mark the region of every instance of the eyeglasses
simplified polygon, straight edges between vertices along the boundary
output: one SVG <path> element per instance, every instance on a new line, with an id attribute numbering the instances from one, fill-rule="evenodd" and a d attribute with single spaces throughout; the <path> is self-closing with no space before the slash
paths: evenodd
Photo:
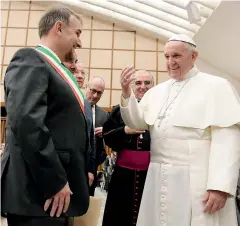
<path id="1" fill-rule="evenodd" d="M 102 95 L 103 93 L 103 91 L 98 91 L 95 89 L 93 89 L 89 87 L 89 89 L 93 95 L 94 95 L 96 92 L 98 96 Z"/>
<path id="2" fill-rule="evenodd" d="M 141 86 L 142 84 L 143 82 L 145 86 L 151 85 L 153 83 L 150 81 L 136 81 L 135 84 L 137 86 Z"/>

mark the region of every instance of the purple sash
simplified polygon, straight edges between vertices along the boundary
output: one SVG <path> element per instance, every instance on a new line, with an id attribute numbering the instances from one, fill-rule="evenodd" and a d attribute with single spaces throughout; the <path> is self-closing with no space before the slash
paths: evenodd
<path id="1" fill-rule="evenodd" d="M 121 151 L 120 151 L 117 156 L 116 165 L 120 166 L 121 167 L 130 169 L 135 170 L 147 170 L 150 162 L 150 151 L 136 151 L 125 149 Z"/>

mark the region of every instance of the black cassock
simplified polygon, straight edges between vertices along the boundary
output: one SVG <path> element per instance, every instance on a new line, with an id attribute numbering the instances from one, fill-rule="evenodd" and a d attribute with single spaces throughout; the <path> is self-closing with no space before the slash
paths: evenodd
<path id="1" fill-rule="evenodd" d="M 103 135 L 105 143 L 117 153 L 117 159 L 115 168 L 110 182 L 103 220 L 102 226 L 131 226 L 136 225 L 142 195 L 150 159 L 150 135 L 148 131 L 142 134 L 134 135 L 129 135 L 124 132 L 125 125 L 121 117 L 120 106 L 115 106 L 109 118 L 105 123 L 103 127 Z"/>

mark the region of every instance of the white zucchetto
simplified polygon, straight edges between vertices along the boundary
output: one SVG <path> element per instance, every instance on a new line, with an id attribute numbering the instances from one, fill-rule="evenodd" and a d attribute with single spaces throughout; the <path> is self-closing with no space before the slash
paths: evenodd
<path id="1" fill-rule="evenodd" d="M 183 42 L 188 43 L 196 47 L 196 44 L 195 43 L 189 36 L 181 34 L 176 34 L 172 36 L 168 41 L 168 42 L 173 41 L 179 41 Z"/>

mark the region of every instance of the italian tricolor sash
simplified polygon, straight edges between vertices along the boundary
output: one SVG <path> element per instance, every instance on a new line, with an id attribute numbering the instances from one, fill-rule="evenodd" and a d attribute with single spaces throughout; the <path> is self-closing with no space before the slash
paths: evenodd
<path id="1" fill-rule="evenodd" d="M 63 65 L 61 63 L 54 55 L 49 49 L 43 47 L 43 46 L 39 46 L 35 49 L 42 54 L 49 63 L 57 72 L 65 81 L 68 85 L 69 85 L 78 101 L 81 108 L 84 114 L 84 95 L 81 90 L 73 74 Z"/>

